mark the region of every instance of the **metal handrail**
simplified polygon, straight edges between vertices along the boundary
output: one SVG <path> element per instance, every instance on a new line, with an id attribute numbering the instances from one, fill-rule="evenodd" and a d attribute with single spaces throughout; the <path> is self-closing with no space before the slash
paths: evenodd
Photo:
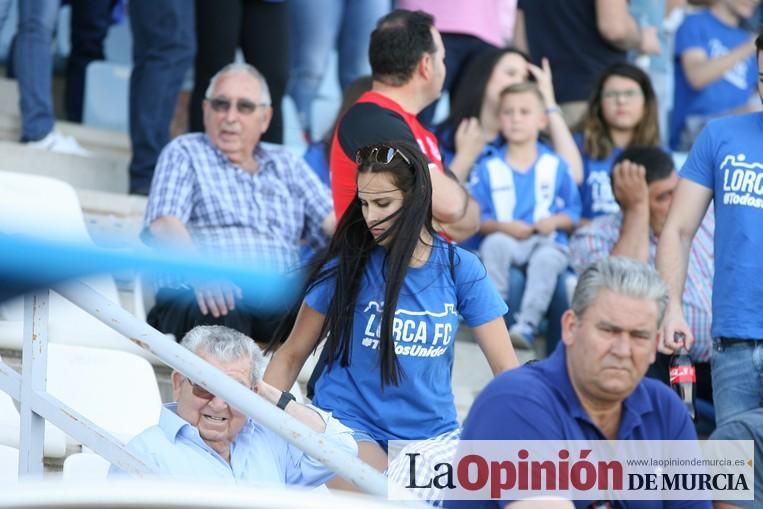
<path id="1" fill-rule="evenodd" d="M 353 482 L 365 492 L 384 497 L 387 492 L 386 478 L 361 460 L 339 448 L 331 441 L 279 409 L 155 329 L 81 282 L 71 282 L 54 287 L 55 291 L 85 311 L 154 355 L 163 362 L 224 399 L 228 403 L 273 431 L 341 476 Z M 48 291 L 28 295 L 25 299 L 25 324 L 21 377 L 0 360 L 0 388 L 21 402 L 20 475 L 42 475 L 42 447 L 45 418 L 105 458 L 128 472 L 139 475 L 149 472 L 148 468 L 124 448 L 121 444 L 88 420 L 45 392 L 45 376 L 47 361 L 47 341 Z"/>

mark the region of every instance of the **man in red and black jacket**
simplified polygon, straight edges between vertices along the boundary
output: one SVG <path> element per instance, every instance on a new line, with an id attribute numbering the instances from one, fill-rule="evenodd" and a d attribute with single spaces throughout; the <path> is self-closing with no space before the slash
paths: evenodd
<path id="1" fill-rule="evenodd" d="M 338 220 L 356 195 L 356 165 L 354 158 L 358 149 L 367 145 L 401 140 L 416 143 L 431 162 L 433 216 L 444 235 L 456 242 L 472 236 L 479 229 L 479 207 L 453 175 L 444 168 L 436 137 L 418 122 L 416 115 L 440 96 L 445 75 L 444 48 L 441 36 L 434 26 L 432 16 L 420 11 L 395 10 L 379 20 L 370 40 L 369 55 L 373 81 L 372 90 L 362 95 L 340 120 L 332 143 L 330 159 L 331 183 L 336 215 Z"/>

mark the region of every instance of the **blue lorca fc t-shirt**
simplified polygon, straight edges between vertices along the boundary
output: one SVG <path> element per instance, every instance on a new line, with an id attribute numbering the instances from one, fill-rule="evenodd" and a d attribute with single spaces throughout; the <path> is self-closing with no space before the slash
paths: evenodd
<path id="1" fill-rule="evenodd" d="M 316 383 L 313 403 L 320 408 L 329 411 L 344 424 L 353 429 L 367 432 L 376 440 L 409 440 L 429 438 L 455 429 L 458 425 L 451 384 L 451 376 L 454 354 L 454 342 L 459 323 L 459 313 L 470 327 L 482 325 L 506 313 L 507 307 L 487 277 L 485 269 L 475 254 L 454 246 L 452 273 L 447 243 L 438 237 L 435 241 L 429 260 L 422 267 L 409 267 L 399 296 L 392 333 L 403 376 L 400 384 L 381 387 L 379 347 L 385 283 L 382 273 L 385 251 L 379 246 L 372 252 L 361 283 L 354 316 L 350 365 L 344 369 L 337 360 L 331 369 L 326 368 Z M 326 314 L 334 292 L 335 280 L 331 278 L 312 288 L 305 297 L 306 304 L 320 313 Z"/>
<path id="2" fill-rule="evenodd" d="M 741 28 L 727 25 L 714 16 L 709 9 L 686 17 L 676 34 L 674 51 L 675 55 L 675 81 L 674 104 L 670 122 L 670 146 L 675 149 L 679 146 L 681 133 L 687 116 L 694 115 L 706 116 L 719 114 L 746 105 L 755 89 L 757 78 L 755 53 L 738 62 L 719 79 L 697 91 L 690 86 L 680 63 L 681 55 L 692 48 L 702 49 L 710 60 L 727 54 L 735 48 L 748 42 L 752 35 Z"/>
<path id="3" fill-rule="evenodd" d="M 715 265 L 712 302 L 713 312 L 712 335 L 716 337 L 750 338 L 763 339 L 763 313 L 760 308 L 763 301 L 763 285 L 760 278 L 763 271 L 763 177 L 763 113 L 756 113 L 727 117 L 711 121 L 697 138 L 680 175 L 713 191 L 716 226 L 714 239 Z"/>
<path id="4" fill-rule="evenodd" d="M 592 219 L 599 216 L 618 212 L 620 208 L 615 199 L 611 184 L 611 175 L 613 163 L 623 150 L 619 147 L 615 147 L 606 159 L 594 159 L 584 151 L 582 134 L 576 133 L 574 137 L 583 161 L 583 180 L 579 187 L 582 206 L 581 218 Z"/>

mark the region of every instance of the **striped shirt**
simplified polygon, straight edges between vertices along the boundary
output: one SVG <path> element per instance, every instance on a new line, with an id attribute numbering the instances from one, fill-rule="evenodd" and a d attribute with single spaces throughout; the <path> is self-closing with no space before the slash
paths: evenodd
<path id="1" fill-rule="evenodd" d="M 711 207 L 705 216 L 692 242 L 689 257 L 686 281 L 683 296 L 683 307 L 684 315 L 695 337 L 695 342 L 690 351 L 691 358 L 697 362 L 707 362 L 710 357 L 712 346 L 711 326 L 712 318 L 712 285 L 714 270 L 714 255 L 713 240 L 715 225 L 714 215 Z M 575 232 L 570 244 L 570 253 L 571 263 L 578 275 L 590 264 L 608 256 L 619 239 L 622 221 L 622 212 L 597 217 L 588 225 Z M 650 230 L 649 239 L 649 265 L 655 266 L 657 239 Z"/>
<path id="2" fill-rule="evenodd" d="M 202 132 L 179 136 L 164 148 L 157 163 L 143 225 L 144 239 L 151 223 L 161 216 L 173 216 L 182 221 L 202 254 L 239 264 L 266 263 L 283 272 L 299 265 L 302 241 L 314 248 L 321 248 L 328 241 L 322 229 L 322 222 L 332 209 L 330 192 L 301 158 L 291 154 L 284 147 L 260 142 L 255 150 L 258 172 L 251 174 L 234 164 Z"/>

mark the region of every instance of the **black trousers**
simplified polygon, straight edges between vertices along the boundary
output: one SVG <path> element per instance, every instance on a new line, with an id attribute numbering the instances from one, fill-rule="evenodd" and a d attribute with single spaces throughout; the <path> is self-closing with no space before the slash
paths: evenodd
<path id="1" fill-rule="evenodd" d="M 198 325 L 221 325 L 229 327 L 245 334 L 259 343 L 265 343 L 269 342 L 284 315 L 246 309 L 243 305 L 237 304 L 236 309 L 223 316 L 216 318 L 210 314 L 203 315 L 199 309 L 193 289 L 176 289 L 162 288 L 157 293 L 155 306 L 148 312 L 147 323 L 163 333 L 172 333 L 178 342 L 193 328 Z"/>
<path id="2" fill-rule="evenodd" d="M 196 0 L 197 52 L 195 62 L 194 87 L 190 103 L 190 131 L 204 131 L 202 108 L 202 102 L 211 78 L 224 66 L 234 61 L 236 49 L 241 48 L 246 62 L 257 68 L 263 75 L 268 83 L 273 109 L 273 116 L 268 131 L 261 137 L 264 142 L 283 143 L 283 123 L 281 103 L 287 85 L 289 64 L 288 7 L 286 2 L 269 2 L 262 0 L 223 0 L 214 2 L 207 0 Z"/>

